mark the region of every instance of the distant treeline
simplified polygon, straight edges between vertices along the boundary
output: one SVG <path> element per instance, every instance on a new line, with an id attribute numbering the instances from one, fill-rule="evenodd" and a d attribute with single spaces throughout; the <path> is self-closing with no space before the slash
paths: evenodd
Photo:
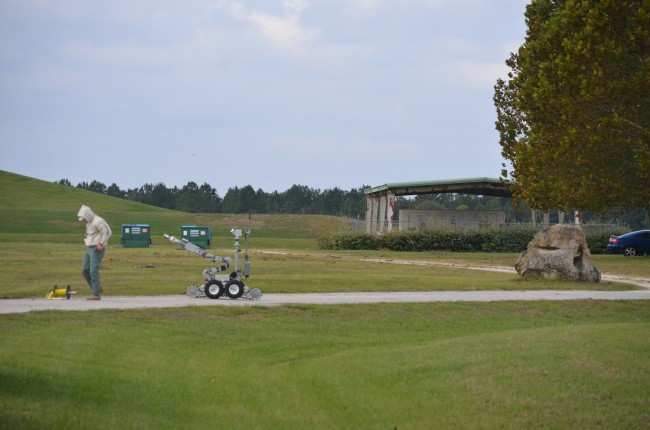
<path id="1" fill-rule="evenodd" d="M 108 186 L 94 179 L 91 183 L 81 182 L 75 187 L 107 195 L 159 207 L 191 213 L 213 213 L 308 214 L 329 215 L 365 219 L 365 195 L 364 190 L 371 187 L 365 185 L 348 191 L 336 187 L 331 189 L 320 190 L 301 185 L 294 185 L 283 192 L 274 191 L 269 193 L 251 186 L 229 188 L 222 198 L 214 187 L 207 183 L 199 185 L 191 181 L 181 188 L 175 187 L 169 188 L 162 183 L 154 184 L 146 184 L 138 188 L 124 190 L 114 183 Z M 400 209 L 416 209 L 501 210 L 505 211 L 508 222 L 527 223 L 531 221 L 531 212 L 521 204 L 513 205 L 513 199 L 450 193 L 445 194 L 421 195 L 407 198 L 397 197 L 395 203 L 395 216 L 397 220 Z M 617 223 L 640 228 L 648 223 L 646 211 L 641 210 L 630 210 L 607 216 L 594 213 L 583 213 L 583 222 L 606 223 Z M 68 186 L 73 186 L 68 179 L 61 179 L 55 183 Z M 557 213 L 551 213 L 551 222 L 557 222 Z"/>
<path id="2" fill-rule="evenodd" d="M 81 182 L 75 187 L 107 195 L 164 208 L 193 213 L 227 213 L 231 214 L 244 213 L 287 214 L 316 214 L 353 217 L 365 217 L 365 186 L 347 191 L 338 188 L 320 190 L 301 185 L 295 185 L 283 192 L 276 191 L 269 193 L 259 189 L 255 190 L 251 185 L 229 188 L 222 198 L 214 187 L 207 183 L 199 185 L 194 182 L 189 182 L 181 188 L 175 187 L 169 188 L 162 183 L 154 184 L 146 184 L 138 188 L 124 190 L 114 183 L 109 186 L 95 180 L 89 183 Z M 62 185 L 73 186 L 67 178 L 55 182 Z"/>
<path id="3" fill-rule="evenodd" d="M 191 181 L 181 188 L 175 187 L 169 188 L 162 183 L 154 184 L 146 184 L 138 188 L 124 190 L 114 183 L 108 186 L 99 181 L 95 180 L 91 182 L 81 182 L 75 187 L 107 195 L 164 208 L 193 213 L 231 213 L 300 214 L 314 214 L 350 217 L 363 219 L 365 215 L 365 197 L 364 190 L 371 187 L 363 186 L 348 191 L 337 188 L 321 190 L 301 185 L 294 185 L 284 192 L 266 192 L 261 189 L 255 190 L 251 185 L 229 188 L 222 198 L 214 187 L 207 183 L 199 185 Z M 400 209 L 449 209 L 472 210 L 507 210 L 514 218 L 516 210 L 511 206 L 511 199 L 482 196 L 455 194 L 420 195 L 414 198 L 397 198 L 395 206 L 396 216 Z M 61 179 L 55 183 L 68 186 L 73 186 L 68 179 Z M 519 211 L 522 217 L 528 216 L 525 211 Z"/>

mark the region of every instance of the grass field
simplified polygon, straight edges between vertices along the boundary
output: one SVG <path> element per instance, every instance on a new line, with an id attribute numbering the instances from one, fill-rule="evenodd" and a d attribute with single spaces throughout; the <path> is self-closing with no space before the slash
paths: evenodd
<path id="1" fill-rule="evenodd" d="M 378 259 L 404 259 L 418 261 L 482 264 L 496 264 L 511 267 L 516 259 L 514 253 L 495 258 L 493 254 L 473 255 L 471 259 L 461 259 L 427 253 L 409 254 L 379 252 L 335 253 L 292 249 L 275 252 L 256 250 L 251 252 L 252 275 L 247 282 L 248 286 L 261 288 L 264 293 L 330 292 L 374 291 L 511 290 L 567 289 L 614 290 L 635 289 L 633 285 L 609 282 L 603 282 L 596 284 L 541 280 L 524 280 L 514 273 L 480 272 L 450 267 L 435 267 L 389 264 L 367 261 Z M 208 261 L 168 243 L 143 249 L 108 247 L 101 274 L 106 295 L 138 295 L 183 294 L 189 285 L 203 283 L 202 270 L 210 266 Z M 44 297 L 55 285 L 62 286 L 69 285 L 82 296 L 90 292 L 80 273 L 80 261 L 84 246 L 69 244 L 0 242 L 0 258 L 4 263 L 0 268 L 0 298 Z M 609 273 L 650 277 L 648 265 L 619 265 L 623 258 L 619 256 L 604 256 L 599 258 L 601 268 L 611 266 Z M 232 256 L 231 249 L 215 249 L 219 254 Z"/>
<path id="2" fill-rule="evenodd" d="M 12 429 L 214 429 L 298 429 L 565 428 L 650 429 L 650 301 L 587 301 L 559 302 L 447 303 L 326 306 L 224 307 L 78 312 L 42 312 L 0 316 L 0 428 Z M 201 271 L 208 267 L 202 259 L 163 240 L 161 233 L 177 234 L 180 224 L 211 225 L 215 233 L 215 254 L 232 255 L 230 227 L 247 223 L 247 216 L 186 214 L 149 207 L 0 171 L 0 297 L 43 297 L 56 284 L 69 284 L 87 295 L 79 271 L 83 225 L 74 217 L 81 203 L 91 205 L 115 227 L 102 271 L 108 295 L 182 294 L 188 284 L 202 282 Z M 253 215 L 251 243 L 253 271 L 249 284 L 266 292 L 401 291 L 505 289 L 628 289 L 628 285 L 613 283 L 590 284 L 523 280 L 513 274 L 469 271 L 457 268 L 396 265 L 360 261 L 381 258 L 513 267 L 516 254 L 403 253 L 317 250 L 317 236 L 346 227 L 338 218 L 324 217 Z M 650 258 L 627 259 L 620 256 L 594 256 L 595 265 L 606 273 L 650 278 Z M 119 247 L 119 227 L 123 223 L 150 223 L 155 234 L 152 248 L 132 249 Z"/>
<path id="3" fill-rule="evenodd" d="M 0 316 L 0 428 L 133 429 L 219 428 L 236 429 L 317 429 L 546 428 L 642 429 L 650 426 L 650 301 L 620 302 L 579 301 L 575 302 L 541 302 L 356 305 L 352 306 L 299 306 L 239 308 L 219 307 L 130 311 L 52 312 Z"/>
<path id="4" fill-rule="evenodd" d="M 497 289 L 510 290 L 533 289 L 601 289 L 610 290 L 635 288 L 628 285 L 608 282 L 590 284 L 556 281 L 522 280 L 517 275 L 491 272 L 469 272 L 461 269 L 380 264 L 361 260 L 385 258 L 513 267 L 517 254 L 461 253 L 401 253 L 382 251 L 347 251 L 327 252 L 317 249 L 318 236 L 347 228 L 340 218 L 324 216 L 268 215 L 249 215 L 189 214 L 156 208 L 56 184 L 49 183 L 0 171 L 0 260 L 0 298 L 41 297 L 48 293 L 54 285 L 69 285 L 81 294 L 87 294 L 88 290 L 80 274 L 80 261 L 83 250 L 82 238 L 85 226 L 77 220 L 76 214 L 81 203 L 88 204 L 109 221 L 114 232 L 102 269 L 103 282 L 108 295 L 183 294 L 188 285 L 203 283 L 202 270 L 210 266 L 209 262 L 168 242 L 161 234 L 179 235 L 180 225 L 207 225 L 213 228 L 213 253 L 233 257 L 231 227 L 251 224 L 250 246 L 253 275 L 247 283 L 267 293 L 371 291 L 409 291 Z M 650 266 L 648 258 L 626 259 L 619 256 L 594 256 L 597 267 L 606 273 L 644 277 L 650 277 Z M 153 246 L 149 248 L 121 248 L 120 243 L 121 224 L 145 223 L 151 225 Z M 284 251 L 272 255 L 263 251 Z"/>

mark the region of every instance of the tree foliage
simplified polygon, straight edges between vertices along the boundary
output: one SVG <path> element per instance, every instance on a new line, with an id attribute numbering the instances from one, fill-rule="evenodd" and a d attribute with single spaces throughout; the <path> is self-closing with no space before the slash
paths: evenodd
<path id="1" fill-rule="evenodd" d="M 508 81 L 499 80 L 495 87 L 494 102 L 497 112 L 497 128 L 504 158 L 512 164 L 510 172 L 504 167 L 502 178 L 515 180 L 513 190 L 515 197 L 538 209 L 583 210 L 605 211 L 611 208 L 650 208 L 650 0 L 533 0 L 525 12 L 527 31 L 525 42 L 505 63 L 511 68 Z"/>
<path id="2" fill-rule="evenodd" d="M 188 182 L 180 191 L 176 200 L 175 209 L 186 212 L 197 213 L 214 213 L 219 212 L 221 201 L 215 189 L 207 183 L 200 186 L 193 182 Z"/>

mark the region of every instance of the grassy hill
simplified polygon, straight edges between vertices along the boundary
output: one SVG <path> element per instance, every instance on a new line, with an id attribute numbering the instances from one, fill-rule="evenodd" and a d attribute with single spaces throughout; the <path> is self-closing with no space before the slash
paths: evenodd
<path id="1" fill-rule="evenodd" d="M 164 233 L 179 235 L 180 225 L 198 225 L 212 227 L 214 237 L 229 237 L 231 228 L 235 226 L 243 227 L 249 222 L 247 214 L 238 215 L 216 214 L 192 214 L 168 210 L 75 188 L 19 175 L 0 170 L 0 241 L 33 242 L 78 242 L 83 230 L 76 216 L 81 203 L 89 206 L 108 221 L 113 230 L 114 237 L 119 240 L 121 225 L 140 223 L 151 225 L 154 237 Z M 271 239 L 314 239 L 321 234 L 346 228 L 341 219 L 332 216 L 280 215 L 252 215 L 251 224 L 255 237 Z"/>

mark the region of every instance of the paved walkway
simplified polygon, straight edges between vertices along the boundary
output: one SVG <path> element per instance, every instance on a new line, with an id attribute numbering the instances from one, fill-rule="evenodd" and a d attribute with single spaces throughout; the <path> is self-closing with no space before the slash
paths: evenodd
<path id="1" fill-rule="evenodd" d="M 254 301 L 242 299 L 233 300 L 228 298 L 222 298 L 215 300 L 204 298 L 191 298 L 184 295 L 144 296 L 104 296 L 101 301 L 88 301 L 83 297 L 72 297 L 68 300 L 39 298 L 35 299 L 0 299 L 0 314 L 22 313 L 34 311 L 54 310 L 67 311 L 83 311 L 103 309 L 167 308 L 172 307 L 209 306 L 274 306 L 292 304 L 317 304 L 322 305 L 376 303 L 412 303 L 435 302 L 478 302 L 524 300 L 570 300 L 583 299 L 606 300 L 650 300 L 650 290 L 628 291 L 543 290 L 535 291 L 453 291 L 431 292 L 390 292 L 287 294 L 265 294 L 260 300 Z"/>

